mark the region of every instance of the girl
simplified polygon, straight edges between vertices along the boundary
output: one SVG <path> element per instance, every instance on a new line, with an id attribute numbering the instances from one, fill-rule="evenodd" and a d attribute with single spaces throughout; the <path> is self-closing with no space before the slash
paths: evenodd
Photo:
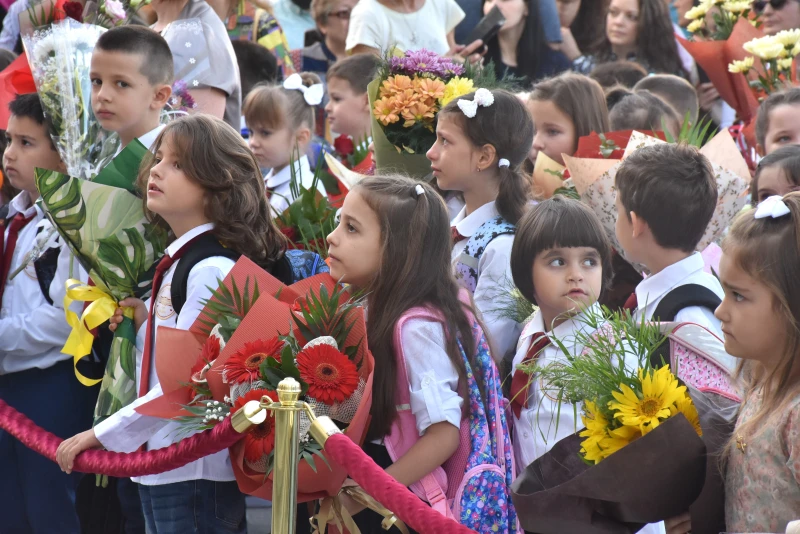
<path id="1" fill-rule="evenodd" d="M 727 530 L 731 532 L 784 532 L 788 522 L 797 518 L 800 507 L 800 428 L 800 288 L 796 274 L 800 266 L 800 193 L 791 193 L 783 197 L 770 197 L 755 209 L 740 215 L 723 242 L 723 254 L 719 272 L 725 295 L 715 315 L 722 323 L 726 352 L 742 359 L 737 370 L 739 378 L 745 381 L 744 399 L 727 451 L 725 508 Z M 667 522 L 668 532 L 681 534 L 692 530 L 687 515 Z"/>
<path id="2" fill-rule="evenodd" d="M 528 108 L 533 116 L 536 134 L 533 141 L 533 148 L 538 151 L 542 151 L 553 160 L 564 166 L 563 154 L 572 155 L 577 150 L 579 138 L 595 132 L 604 133 L 610 130 L 608 112 L 603 91 L 598 83 L 585 76 L 571 73 L 567 73 L 542 82 L 536 85 L 529 98 Z"/>
<path id="3" fill-rule="evenodd" d="M 595 49 L 603 39 L 603 26 L 598 23 L 606 12 L 608 0 L 557 0 L 562 36 L 561 51 L 570 61 L 574 61 L 583 55 L 583 52 L 589 52 Z"/>
<path id="4" fill-rule="evenodd" d="M 679 54 L 666 2 L 662 0 L 611 0 L 606 14 L 605 25 L 605 38 L 600 43 L 594 55 L 583 55 L 574 60 L 573 65 L 574 70 L 586 74 L 590 73 L 596 64 L 621 59 L 635 61 L 643 65 L 650 73 L 665 73 L 686 76 Z"/>
<path id="5" fill-rule="evenodd" d="M 438 115 L 437 139 L 427 154 L 439 189 L 462 192 L 466 207 L 451 221 L 453 267 L 461 284 L 474 293 L 476 306 L 483 316 L 492 345 L 495 360 L 500 362 L 508 350 L 512 350 L 521 329 L 514 320 L 506 317 L 497 309 L 496 298 L 510 283 L 510 252 L 513 241 L 514 226 L 523 214 L 530 195 L 530 183 L 518 170 L 528 153 L 533 137 L 533 124 L 521 101 L 514 95 L 505 91 L 481 89 L 449 103 Z"/>
<path id="6" fill-rule="evenodd" d="M 768 198 L 776 195 L 781 196 L 800 189 L 800 146 L 790 145 L 778 149 L 762 159 L 759 163 L 753 180 L 750 187 L 751 193 L 751 203 L 754 208 Z"/>
<path id="7" fill-rule="evenodd" d="M 796 144 L 800 144 L 800 88 L 795 87 L 770 95 L 760 105 L 756 122 L 756 136 L 758 152 L 763 156 L 769 154 L 782 146 Z"/>
<path id="8" fill-rule="evenodd" d="M 470 448 L 469 440 L 461 441 L 459 430 L 468 413 L 480 418 L 472 393 L 465 399 L 462 392 L 473 376 L 478 377 L 476 386 L 485 405 L 491 404 L 501 397 L 499 378 L 484 341 L 479 342 L 481 330 L 470 307 L 452 275 L 449 260 L 449 232 L 445 206 L 438 194 L 429 186 L 404 177 L 373 177 L 360 182 L 345 198 L 339 226 L 328 237 L 331 276 L 367 292 L 368 319 L 367 330 L 370 346 L 375 358 L 375 367 L 369 441 L 364 450 L 403 485 L 411 485 L 440 468 L 458 476 L 449 479 L 448 498 L 455 492 L 465 471 L 464 458 L 460 453 Z M 366 512 L 355 516 L 363 533 L 381 532 L 379 515 Z M 398 430 L 406 427 L 405 422 L 415 426 L 419 437 L 406 435 L 414 444 L 405 451 L 396 449 Z M 505 467 L 504 476 L 510 482 L 513 468 L 510 456 L 499 464 Z M 412 315 L 422 307 L 436 314 L 437 318 L 417 318 Z M 507 435 L 506 419 L 502 416 L 495 422 L 503 434 Z M 493 380 L 484 381 L 480 368 L 492 370 Z M 510 523 L 493 525 L 505 533 L 514 528 Z M 398 385 L 398 376 L 407 375 L 407 384 Z M 398 371 L 398 362 L 405 362 L 404 370 Z M 493 528 L 490 521 L 480 529 Z M 352 513 L 359 510 L 349 502 Z M 503 517 L 510 509 L 494 517 Z M 400 406 L 410 403 L 406 411 Z"/>
<path id="9" fill-rule="evenodd" d="M 265 85 L 255 87 L 246 98 L 244 106 L 244 117 L 250 134 L 249 144 L 261 167 L 269 170 L 263 180 L 273 217 L 281 215 L 295 199 L 292 186 L 293 172 L 297 183 L 308 189 L 313 186 L 314 174 L 309 163 L 308 155 L 315 126 L 316 107 L 321 104 L 324 92 L 323 86 L 318 76 L 312 73 L 292 74 L 280 85 Z M 324 187 L 319 180 L 316 187 L 322 195 L 326 194 Z"/>
<path id="10" fill-rule="evenodd" d="M 62 469 L 70 473 L 75 455 L 86 449 L 103 447 L 116 452 L 131 452 L 146 444 L 150 450 L 166 447 L 177 441 L 177 423 L 139 415 L 134 408 L 162 395 L 153 357 L 158 326 L 187 329 L 194 323 L 211 291 L 230 271 L 238 254 L 244 254 L 286 283 L 291 283 L 291 269 L 284 253 L 285 239 L 270 219 L 257 160 L 237 132 L 221 120 L 199 114 L 179 119 L 167 125 L 155 142 L 153 156 L 143 164 L 139 177 L 139 190 L 146 191 L 145 212 L 152 223 L 168 227 L 173 239 L 161 262 L 153 286 L 153 297 L 146 303 L 136 299 L 126 299 L 119 305 L 135 309 L 135 324 L 138 330 L 136 380 L 140 398 L 88 431 L 67 440 L 59 447 L 57 458 Z M 194 532 L 198 523 L 215 532 L 246 532 L 244 497 L 237 488 L 227 451 L 223 451 L 169 472 L 137 478 L 148 532 Z M 185 301 L 179 312 L 173 308 L 173 288 L 180 283 L 173 279 L 182 256 L 206 257 L 189 270 L 186 282 Z M 112 330 L 121 322 L 122 309 L 111 321 Z"/>

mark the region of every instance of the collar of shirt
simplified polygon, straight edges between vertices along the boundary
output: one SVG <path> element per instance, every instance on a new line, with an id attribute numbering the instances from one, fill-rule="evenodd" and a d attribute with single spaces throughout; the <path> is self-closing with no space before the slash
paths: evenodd
<path id="1" fill-rule="evenodd" d="M 272 170 L 266 175 L 264 180 L 267 188 L 275 188 L 291 181 L 292 173 L 290 166 L 287 166 L 277 173 Z M 298 184 L 303 182 L 302 177 L 308 175 L 312 175 L 308 158 L 305 155 L 294 162 L 294 167 Z"/>
<path id="2" fill-rule="evenodd" d="M 595 315 L 601 312 L 599 303 L 595 303 L 587 309 L 568 319 L 551 331 L 545 327 L 543 317 L 541 312 L 537 310 L 534 316 L 528 324 L 524 327 L 519 340 L 518 347 L 528 343 L 528 339 L 534 335 L 541 332 L 547 333 L 550 339 L 558 339 L 564 342 L 567 347 L 574 343 L 574 334 L 578 331 L 584 331 L 593 330 L 585 318 L 588 315 Z"/>
<path id="3" fill-rule="evenodd" d="M 455 226 L 459 233 L 463 236 L 467 238 L 471 237 L 484 223 L 499 216 L 495 206 L 495 201 L 491 201 L 480 207 L 467 216 L 466 211 L 466 205 L 451 222 L 451 226 Z"/>
<path id="4" fill-rule="evenodd" d="M 215 226 L 213 223 L 206 223 L 192 229 L 169 245 L 166 250 L 166 253 L 171 257 L 175 254 L 187 243 L 203 233 L 213 230 Z"/>
<path id="5" fill-rule="evenodd" d="M 641 309 L 644 309 L 657 301 L 669 291 L 676 287 L 683 281 L 690 276 L 704 270 L 704 261 L 702 255 L 698 252 L 695 253 L 680 261 L 667 267 L 661 271 L 653 275 L 646 277 L 635 289 L 638 304 Z"/>
<path id="6" fill-rule="evenodd" d="M 13 198 L 9 204 L 9 209 L 7 217 L 11 218 L 20 213 L 25 217 L 30 217 L 36 215 L 42 214 L 41 209 L 36 203 L 31 201 L 30 195 L 27 191 L 23 191 Z"/>
<path id="7" fill-rule="evenodd" d="M 151 150 L 152 146 L 155 141 L 157 137 L 166 126 L 162 124 L 152 130 L 137 138 L 147 150 Z M 119 153 L 123 150 L 123 146 L 119 146 L 115 155 L 119 155 Z"/>

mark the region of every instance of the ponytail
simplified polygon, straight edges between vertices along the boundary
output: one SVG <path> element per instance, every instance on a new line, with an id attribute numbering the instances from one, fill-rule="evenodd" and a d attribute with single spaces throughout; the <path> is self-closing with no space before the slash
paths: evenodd
<path id="1" fill-rule="evenodd" d="M 530 197 L 532 186 L 530 180 L 526 178 L 520 170 L 518 164 L 517 168 L 505 167 L 500 167 L 499 172 L 499 190 L 495 205 L 499 214 L 507 221 L 512 224 L 516 225 L 523 215 Z"/>

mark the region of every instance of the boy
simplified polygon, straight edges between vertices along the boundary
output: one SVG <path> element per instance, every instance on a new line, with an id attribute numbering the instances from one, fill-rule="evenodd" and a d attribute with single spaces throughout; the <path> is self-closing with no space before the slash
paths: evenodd
<path id="1" fill-rule="evenodd" d="M 356 142 L 367 140 L 371 137 L 371 113 L 367 91 L 367 86 L 375 77 L 381 60 L 372 54 L 359 54 L 340 60 L 330 67 L 327 74 L 327 85 L 329 96 L 329 101 L 325 108 L 330 128 L 338 134 L 348 136 Z"/>
<path id="2" fill-rule="evenodd" d="M 617 238 L 630 262 L 645 265 L 650 274 L 635 289 L 635 300 L 628 307 L 638 304 L 635 314 L 636 319 L 698 323 L 722 338 L 720 321 L 714 317 L 714 311 L 724 295 L 719 280 L 704 271 L 704 262 L 700 253 L 695 250 L 713 215 L 717 200 L 717 188 L 713 169 L 708 160 L 694 148 L 684 145 L 660 144 L 637 150 L 624 160 L 616 175 Z"/>
<path id="3" fill-rule="evenodd" d="M 61 352 L 70 332 L 62 307 L 66 281 L 70 276 L 70 253 L 66 247 L 49 249 L 41 258 L 30 264 L 12 280 L 8 280 L 9 274 L 17 269 L 34 245 L 38 231 L 37 225 L 45 216 L 37 202 L 39 195 L 35 183 L 35 167 L 67 172 L 51 140 L 38 95 L 34 93 L 18 96 L 9 106 L 11 114 L 6 134 L 8 145 L 3 155 L 5 176 L 20 192 L 0 213 L 0 334 L 0 398 L 28 416 L 38 425 L 58 436 L 70 436 L 90 428 L 98 387 L 85 387 L 76 380 L 71 357 Z M 75 510 L 75 491 L 81 476 L 63 474 L 56 464 L 26 447 L 4 432 L 0 431 L 0 514 L 3 532 L 80 532 L 79 520 Z M 86 282 L 87 274 L 74 262 L 72 277 Z"/>
<path id="4" fill-rule="evenodd" d="M 680 77 L 668 74 L 659 74 L 645 77 L 634 86 L 634 92 L 648 91 L 653 94 L 674 108 L 680 118 L 681 123 L 685 120 L 688 112 L 691 125 L 697 124 L 699 110 L 698 95 L 696 90 L 691 83 Z"/>
<path id="5" fill-rule="evenodd" d="M 160 116 L 172 93 L 171 86 L 173 78 L 173 59 L 167 42 L 157 33 L 144 26 L 123 26 L 106 31 L 98 40 L 92 56 L 90 75 L 92 82 L 92 108 L 100 124 L 104 129 L 118 133 L 121 141 L 121 149 L 137 138 L 149 149 L 164 126 L 160 124 Z"/>

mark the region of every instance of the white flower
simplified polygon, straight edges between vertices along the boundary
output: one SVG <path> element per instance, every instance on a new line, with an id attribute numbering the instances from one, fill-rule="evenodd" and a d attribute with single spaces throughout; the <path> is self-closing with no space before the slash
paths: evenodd
<path id="1" fill-rule="evenodd" d="M 755 39 L 748 42 L 743 45 L 744 50 L 764 60 L 771 60 L 786 57 L 787 53 L 783 45 L 770 36 L 766 36 L 766 37 Z"/>
<path id="2" fill-rule="evenodd" d="M 700 4 L 689 9 L 684 16 L 688 20 L 692 20 L 703 19 L 707 13 L 709 6 L 704 4 Z"/>
<path id="3" fill-rule="evenodd" d="M 727 11 L 731 13 L 735 13 L 740 15 L 752 8 L 751 2 L 746 0 L 739 0 L 737 1 L 729 1 L 725 3 L 722 7 Z"/>
<path id="4" fill-rule="evenodd" d="M 105 0 L 104 9 L 105 13 L 115 21 L 121 21 L 126 18 L 126 14 L 124 6 L 121 1 L 117 0 Z"/>
<path id="5" fill-rule="evenodd" d="M 196 60 L 195 58 L 190 58 L 189 60 L 190 64 L 195 64 Z"/>
<path id="6" fill-rule="evenodd" d="M 704 19 L 700 19 L 692 21 L 686 28 L 690 33 L 696 33 L 705 27 L 705 23 Z"/>
<path id="7" fill-rule="evenodd" d="M 754 64 L 754 57 L 749 56 L 742 60 L 735 60 L 729 65 L 728 69 L 730 73 L 741 73 L 746 74 L 753 68 Z"/>
<path id="8" fill-rule="evenodd" d="M 779 71 L 790 71 L 792 67 L 793 63 L 793 58 L 786 58 L 784 59 L 779 59 L 777 62 L 777 66 Z"/>
<path id="9" fill-rule="evenodd" d="M 197 87 L 199 84 L 198 80 L 193 80 L 192 85 L 195 87 Z"/>
<path id="10" fill-rule="evenodd" d="M 186 48 L 191 48 L 192 44 L 191 42 L 186 42 L 185 45 Z"/>
<path id="11" fill-rule="evenodd" d="M 788 50 L 792 50 L 800 41 L 800 29 L 793 29 L 791 30 L 784 30 L 779 32 L 772 37 L 775 41 L 780 43 L 782 45 Z"/>

